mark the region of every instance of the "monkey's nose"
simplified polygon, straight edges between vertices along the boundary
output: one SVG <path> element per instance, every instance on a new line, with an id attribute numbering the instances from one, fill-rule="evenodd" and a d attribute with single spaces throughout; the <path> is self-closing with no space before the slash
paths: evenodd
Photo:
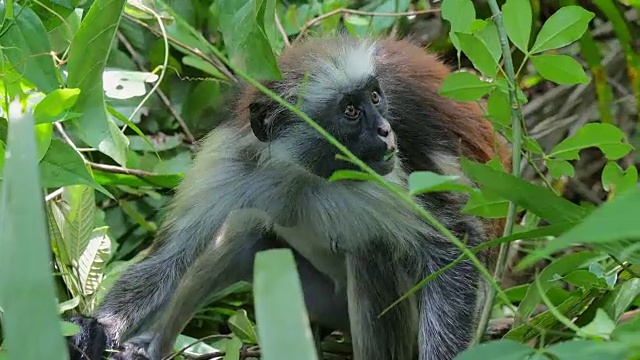
<path id="1" fill-rule="evenodd" d="M 386 138 L 389 134 L 391 130 L 390 127 L 391 126 L 387 123 L 380 125 L 377 129 L 377 133 L 382 137 Z"/>

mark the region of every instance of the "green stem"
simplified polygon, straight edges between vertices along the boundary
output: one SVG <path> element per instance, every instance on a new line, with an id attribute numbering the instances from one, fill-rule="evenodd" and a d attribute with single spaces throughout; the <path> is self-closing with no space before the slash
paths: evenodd
<path id="1" fill-rule="evenodd" d="M 512 133 L 513 133 L 512 147 L 512 174 L 516 177 L 520 177 L 522 138 L 522 126 L 521 120 L 522 116 L 516 93 L 516 77 L 508 39 L 501 12 L 496 0 L 489 0 L 488 3 L 497 27 L 499 35 L 509 87 L 509 95 L 511 107 Z M 484 304 L 475 336 L 473 340 L 473 344 L 479 343 L 484 336 L 493 306 L 493 302 L 495 297 L 495 291 L 490 291 Z M 499 253 L 493 277 L 493 283 L 496 284 L 501 281 L 506 265 L 508 251 L 509 247 L 508 244 L 501 244 Z M 507 236 L 512 233 L 518 208 L 514 202 L 509 202 L 508 213 L 504 230 L 503 236 Z M 492 290 L 496 290 L 495 286 Z"/>

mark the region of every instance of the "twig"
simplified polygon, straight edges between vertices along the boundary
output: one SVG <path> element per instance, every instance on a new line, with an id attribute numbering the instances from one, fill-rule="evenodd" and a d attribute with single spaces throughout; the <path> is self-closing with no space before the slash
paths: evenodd
<path id="1" fill-rule="evenodd" d="M 188 127 L 185 121 L 182 117 L 173 107 L 169 99 L 159 87 L 156 91 L 158 96 L 171 113 L 176 119 L 181 127 L 187 138 L 190 143 L 192 144 L 196 142 L 196 140 L 194 136 Z M 122 33 L 119 30 L 117 33 L 118 38 L 123 44 L 127 50 L 131 55 L 133 61 L 135 62 L 139 69 L 145 72 L 148 72 L 148 70 L 145 66 L 139 55 L 130 43 Z"/>
<path id="2" fill-rule="evenodd" d="M 310 20 L 303 25 L 298 35 L 294 41 L 294 43 L 299 41 L 312 26 L 328 18 L 338 14 L 344 15 L 345 14 L 367 16 L 393 17 L 412 16 L 440 12 L 440 8 L 436 9 L 420 10 L 394 13 L 386 12 L 372 12 L 343 8 L 336 9 L 316 17 Z"/>
<path id="3" fill-rule="evenodd" d="M 221 63 L 219 59 L 215 58 L 210 58 L 200 51 L 191 47 L 168 35 L 166 37 L 169 42 L 186 50 L 199 57 L 203 60 L 210 64 L 226 76 L 232 81 L 237 82 L 237 78 Z M 144 22 L 136 18 L 125 13 L 123 17 L 130 21 L 134 22 L 134 23 L 145 28 L 154 34 L 158 36 L 162 35 L 160 31 L 150 26 Z"/>
<path id="4" fill-rule="evenodd" d="M 291 45 L 290 40 L 289 42 L 288 36 L 279 17 L 277 11 L 275 14 L 275 19 L 276 25 L 279 31 L 283 38 L 284 42 L 287 47 Z"/>
<path id="5" fill-rule="evenodd" d="M 147 171 L 136 169 L 129 169 L 118 166 L 103 164 L 87 161 L 86 163 L 90 165 L 92 168 L 106 172 L 113 173 L 121 174 L 132 175 L 140 177 L 150 176 L 156 174 Z"/>
<path id="6" fill-rule="evenodd" d="M 51 201 L 53 199 L 59 196 L 63 193 L 63 188 L 59 188 L 54 191 L 50 193 L 45 196 L 45 202 Z"/>
<path id="7" fill-rule="evenodd" d="M 499 35 L 502 50 L 509 89 L 509 94 L 511 109 L 511 116 L 513 140 L 512 159 L 512 175 L 515 177 L 520 177 L 521 169 L 522 130 L 522 112 L 517 98 L 516 87 L 517 86 L 515 72 L 510 50 L 508 37 L 504 25 L 501 11 L 496 0 L 489 0 L 488 4 L 491 10 Z M 486 328 L 491 312 L 495 295 L 495 289 L 491 289 L 485 300 L 480 317 L 479 324 L 473 341 L 474 345 L 478 343 L 483 339 Z M 493 278 L 495 282 L 501 282 L 505 270 L 508 251 L 508 244 L 501 244 L 495 269 Z M 517 212 L 517 207 L 515 203 L 510 200 L 503 236 L 508 236 L 512 234 Z"/>

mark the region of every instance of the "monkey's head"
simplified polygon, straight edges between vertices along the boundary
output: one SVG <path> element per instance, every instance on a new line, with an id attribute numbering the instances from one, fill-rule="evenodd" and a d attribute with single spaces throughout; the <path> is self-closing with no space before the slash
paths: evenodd
<path id="1" fill-rule="evenodd" d="M 389 105 L 385 92 L 375 73 L 374 58 L 375 47 L 373 43 L 351 40 L 346 37 L 344 42 L 315 42 L 320 47 L 299 46 L 283 54 L 279 63 L 283 76 L 283 80 L 270 82 L 265 85 L 308 115 L 359 158 L 381 175 L 387 175 L 394 169 L 397 159 L 397 145 L 396 136 L 387 118 Z M 249 115 L 252 131 L 258 140 L 269 143 L 269 156 L 276 160 L 294 160 L 319 176 L 328 177 L 335 171 L 342 169 L 358 169 L 354 164 L 335 158 L 339 151 L 301 118 L 264 94 L 255 91 L 249 105 Z"/>

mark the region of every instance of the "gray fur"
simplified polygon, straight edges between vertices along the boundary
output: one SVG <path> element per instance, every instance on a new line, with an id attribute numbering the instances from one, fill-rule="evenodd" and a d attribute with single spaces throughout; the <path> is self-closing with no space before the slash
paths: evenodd
<path id="1" fill-rule="evenodd" d="M 211 295 L 236 281 L 250 279 L 255 252 L 271 247 L 288 246 L 295 250 L 310 320 L 353 332 L 355 360 L 449 360 L 467 345 L 474 322 L 478 275 L 468 262 L 434 280 L 415 295 L 378 319 L 378 314 L 421 279 L 458 257 L 460 251 L 394 194 L 374 182 L 352 181 L 330 182 L 309 172 L 308 166 L 317 161 L 306 149 L 317 144 L 320 135 L 301 122 L 292 124 L 270 143 L 259 142 L 248 127 L 241 128 L 233 123 L 221 125 L 205 139 L 202 148 L 178 189 L 156 246 L 146 259 L 130 268 L 115 284 L 95 314 L 119 343 L 138 344 L 152 360 L 167 354 L 177 336 L 197 309 L 205 304 Z M 310 78 L 302 110 L 325 105 L 345 87 L 352 87 L 367 76 L 375 75 L 375 42 L 347 42 L 332 53 L 332 58 L 302 59 L 316 62 L 318 71 Z M 446 226 L 462 229 L 474 245 L 484 237 L 478 220 L 458 214 L 465 197 L 450 194 L 448 207 L 433 206 L 427 199 L 416 199 Z M 441 172 L 461 176 L 461 181 L 468 183 L 459 169 L 457 154 L 442 151 L 431 154 L 432 160 Z M 384 177 L 389 181 L 406 189 L 407 174 L 398 159 L 394 171 Z M 277 121 L 284 109 L 272 111 L 268 121 Z M 280 94 L 294 94 L 294 90 L 282 88 Z M 325 294 L 327 301 L 319 300 L 317 294 Z M 276 244 L 269 234 L 275 234 Z"/>

